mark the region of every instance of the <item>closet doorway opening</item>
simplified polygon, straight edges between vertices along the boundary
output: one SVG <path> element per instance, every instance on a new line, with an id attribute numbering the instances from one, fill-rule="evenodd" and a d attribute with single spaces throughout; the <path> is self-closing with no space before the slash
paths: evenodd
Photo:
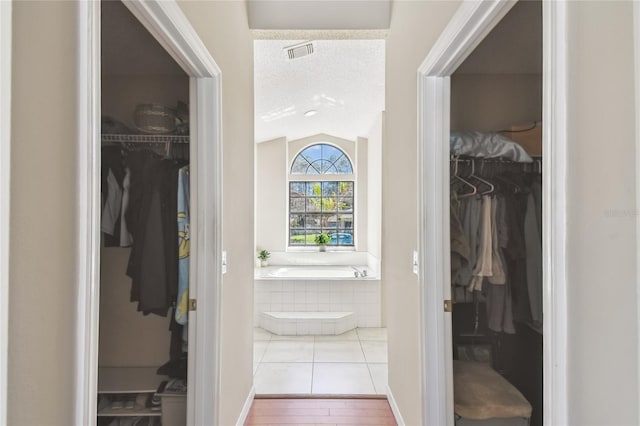
<path id="1" fill-rule="evenodd" d="M 387 392 L 387 339 L 385 323 L 385 287 L 380 274 L 381 238 L 381 171 L 385 100 L 385 41 L 371 39 L 309 40 L 301 39 L 256 40 L 254 46 L 255 110 L 255 250 L 256 262 L 254 286 L 254 387 L 257 395 L 301 395 L 309 397 L 320 395 L 345 395 L 384 398 Z"/>
<path id="2" fill-rule="evenodd" d="M 502 392 L 515 396 L 508 404 L 502 403 L 500 416 L 511 416 L 514 423 L 542 426 L 543 400 L 542 246 L 542 184 L 543 180 L 542 119 L 542 1 L 517 2 L 451 76 L 451 137 L 455 142 L 450 150 L 450 211 L 452 330 L 454 389 L 454 402 L 465 399 L 477 381 L 490 381 L 498 399 Z M 473 410 L 486 410 L 494 401 L 470 409 L 466 416 L 474 416 Z M 497 417 L 497 412 L 487 412 L 487 417 Z M 464 149 L 469 145 L 475 146 L 477 150 Z M 463 411 L 456 404 L 453 411 Z"/>
<path id="3" fill-rule="evenodd" d="M 562 174 L 564 157 L 565 85 L 564 52 L 561 37 L 564 27 L 562 6 L 530 2 L 494 2 L 462 6 L 419 69 L 419 132 L 420 280 L 422 291 L 422 354 L 425 367 L 423 381 L 426 402 L 424 410 L 425 423 L 451 425 L 481 419 L 499 418 L 505 424 L 561 424 L 566 413 L 566 338 L 566 309 L 564 273 L 564 178 Z M 471 395 L 474 380 L 490 386 L 493 395 Z M 501 413 L 488 413 L 488 406 L 500 406 Z M 506 394 L 518 397 L 507 403 L 500 399 Z M 471 398 L 482 403 L 464 405 Z"/>
<path id="4" fill-rule="evenodd" d="M 79 132 L 87 136 L 79 146 L 80 205 L 79 297 L 78 302 L 76 424 L 112 424 L 122 419 L 150 424 L 213 424 L 217 423 L 219 314 L 221 273 L 221 234 L 221 149 L 220 70 L 175 2 L 104 2 L 83 2 L 80 25 L 83 44 L 80 66 L 82 107 Z M 173 306 L 187 314 L 188 322 L 171 337 L 169 315 Z M 175 378 L 161 391 L 156 387 L 165 380 Z M 154 404 L 151 397 L 160 392 L 160 404 Z M 159 240 L 141 245 L 152 235 Z M 189 258 L 183 256 L 190 243 Z"/>
<path id="5" fill-rule="evenodd" d="M 117 425 L 134 420 L 144 424 L 186 424 L 188 357 L 188 301 L 190 241 L 189 231 L 190 195 L 189 174 L 189 77 L 121 2 L 103 1 L 101 5 L 101 87 L 101 159 L 103 208 L 101 218 L 99 349 L 98 354 L 98 425 Z"/>

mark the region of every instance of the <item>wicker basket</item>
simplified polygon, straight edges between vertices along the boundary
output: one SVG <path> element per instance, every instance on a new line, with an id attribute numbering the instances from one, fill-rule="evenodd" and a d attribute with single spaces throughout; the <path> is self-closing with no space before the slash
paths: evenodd
<path id="1" fill-rule="evenodd" d="M 134 122 L 137 129 L 144 133 L 157 134 L 166 134 L 175 131 L 176 127 L 176 115 L 174 110 L 165 106 L 157 104 L 140 104 L 136 106 L 134 114 Z"/>

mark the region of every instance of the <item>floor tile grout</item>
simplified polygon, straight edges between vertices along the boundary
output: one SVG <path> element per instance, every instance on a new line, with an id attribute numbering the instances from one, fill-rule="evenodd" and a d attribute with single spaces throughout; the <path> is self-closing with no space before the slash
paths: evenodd
<path id="1" fill-rule="evenodd" d="M 274 339 L 270 335 L 268 340 L 264 340 L 267 344 L 256 369 L 254 376 L 255 377 L 260 366 L 267 364 L 311 364 L 311 388 L 309 394 L 313 395 L 313 388 L 316 371 L 316 364 L 351 365 L 365 365 L 368 376 L 368 381 L 374 395 L 385 395 L 378 392 L 371 368 L 371 364 L 384 365 L 388 365 L 388 362 L 370 362 L 364 349 L 363 342 L 375 342 L 386 343 L 386 337 L 377 339 L 367 338 L 363 339 L 355 328 L 355 335 L 356 339 L 318 339 L 319 336 L 311 336 L 312 338 L 307 340 L 299 339 L 291 339 L 287 340 L 286 337 L 281 339 Z M 297 342 L 312 343 L 312 354 L 311 361 L 264 361 L 271 342 L 285 342 L 292 343 Z M 332 343 L 349 342 L 357 342 L 364 362 L 352 361 L 317 361 L 317 344 L 322 342 Z M 336 393 L 337 396 L 342 393 Z M 262 340 L 254 340 L 256 342 Z"/>

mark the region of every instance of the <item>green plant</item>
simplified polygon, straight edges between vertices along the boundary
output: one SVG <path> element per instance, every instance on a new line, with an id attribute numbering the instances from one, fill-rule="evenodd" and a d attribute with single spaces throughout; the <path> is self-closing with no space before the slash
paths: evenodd
<path id="1" fill-rule="evenodd" d="M 322 246 L 326 245 L 331 241 L 331 237 L 327 234 L 325 233 L 321 233 L 317 235 L 316 235 L 314 239 L 314 241 L 317 245 Z"/>
<path id="2" fill-rule="evenodd" d="M 268 250 L 264 249 L 259 252 L 258 259 L 262 260 L 260 261 L 265 261 L 269 258 L 271 253 Z"/>

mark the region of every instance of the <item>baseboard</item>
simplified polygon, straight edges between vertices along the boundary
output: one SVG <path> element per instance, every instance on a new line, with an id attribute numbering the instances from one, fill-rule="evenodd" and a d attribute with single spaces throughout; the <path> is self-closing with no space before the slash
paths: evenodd
<path id="1" fill-rule="evenodd" d="M 256 387 L 252 386 L 249 393 L 244 405 L 237 422 L 235 426 L 243 426 L 245 423 L 253 402 L 255 395 L 255 388 Z"/>
<path id="2" fill-rule="evenodd" d="M 404 426 L 406 425 L 403 419 L 398 406 L 397 405 L 394 397 L 390 387 L 388 385 L 387 387 L 387 396 L 388 402 L 390 406 L 395 419 L 398 426 Z"/>

